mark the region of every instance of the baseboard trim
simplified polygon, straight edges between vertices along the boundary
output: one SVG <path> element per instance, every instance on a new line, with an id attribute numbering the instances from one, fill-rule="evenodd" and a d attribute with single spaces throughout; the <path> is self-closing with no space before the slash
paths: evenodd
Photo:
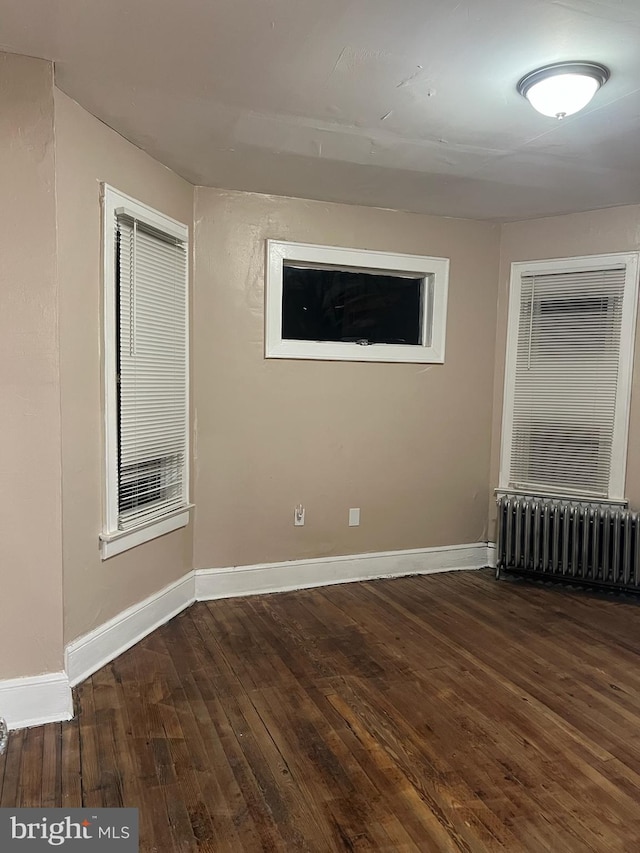
<path id="1" fill-rule="evenodd" d="M 57 672 L 37 676 L 0 680 L 0 716 L 6 720 L 9 729 L 13 730 L 55 722 L 71 720 L 73 716 L 72 696 L 68 677 L 65 672 Z"/>
<path id="2" fill-rule="evenodd" d="M 488 553 L 487 542 L 472 544 L 341 556 L 234 567 L 197 570 L 195 574 L 195 597 L 197 601 L 292 590 L 373 579 L 388 578 L 417 574 L 427 574 L 447 571 L 479 569 L 488 566 Z"/>
<path id="3" fill-rule="evenodd" d="M 492 542 L 487 542 L 487 566 L 491 568 L 496 568 L 497 555 L 497 548 L 496 543 Z"/>
<path id="4" fill-rule="evenodd" d="M 203 569 L 192 572 L 139 603 L 132 606 L 104 624 L 69 644 L 65 651 L 67 687 L 77 685 L 196 601 L 293 590 L 373 579 L 461 570 L 474 570 L 490 565 L 490 545 L 484 543 L 329 557 L 225 568 Z"/>
<path id="5" fill-rule="evenodd" d="M 65 649 L 65 663 L 70 685 L 75 686 L 138 642 L 154 630 L 168 621 L 194 602 L 194 573 L 190 572 L 182 578 L 142 601 L 130 607 L 94 630 L 70 643 Z"/>

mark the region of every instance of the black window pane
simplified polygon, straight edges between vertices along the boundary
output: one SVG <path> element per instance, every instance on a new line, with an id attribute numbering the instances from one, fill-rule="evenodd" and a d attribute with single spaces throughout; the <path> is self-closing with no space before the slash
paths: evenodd
<path id="1" fill-rule="evenodd" d="M 285 265 L 283 271 L 283 339 L 296 340 L 344 342 L 365 341 L 372 344 L 406 344 L 417 345 L 421 344 L 420 325 L 423 277 L 407 278 L 366 272 L 301 268 Z"/>

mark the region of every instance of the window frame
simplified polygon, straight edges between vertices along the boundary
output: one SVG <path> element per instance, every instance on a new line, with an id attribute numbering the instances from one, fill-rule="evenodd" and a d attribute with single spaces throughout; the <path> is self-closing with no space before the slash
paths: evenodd
<path id="1" fill-rule="evenodd" d="M 188 226 L 125 194 L 103 182 L 101 186 L 103 274 L 103 332 L 104 474 L 103 528 L 99 538 L 101 559 L 106 559 L 157 537 L 186 526 L 190 519 L 190 436 L 189 413 L 190 409 L 189 342 L 189 263 L 190 247 Z M 119 529 L 118 446 L 117 341 L 117 295 L 115 254 L 116 248 L 116 216 L 126 214 L 184 243 L 186 256 L 185 273 L 185 350 L 187 354 L 185 366 L 186 401 L 185 436 L 185 464 L 183 486 L 184 505 L 160 517 L 126 530 Z"/>
<path id="2" fill-rule="evenodd" d="M 515 392 L 520 308 L 523 276 L 531 275 L 609 269 L 613 265 L 625 265 L 625 278 L 618 358 L 618 378 L 607 498 L 597 498 L 601 501 L 624 502 L 632 383 L 638 296 L 639 252 L 622 252 L 512 263 L 510 276 L 502 419 L 499 480 L 498 492 L 524 492 L 511 486 L 511 453 L 513 437 Z M 570 497 L 575 500 L 581 498 L 575 493 L 550 490 L 536 493 L 551 497 Z M 585 494 L 584 500 L 595 500 Z"/>
<path id="3" fill-rule="evenodd" d="M 374 362 L 423 363 L 444 363 L 449 270 L 450 259 L 397 253 L 272 240 L 266 240 L 265 322 L 265 358 Z M 430 342 L 419 344 L 384 344 L 374 343 L 364 346 L 354 342 L 311 341 L 282 339 L 283 267 L 287 261 L 303 263 L 313 268 L 332 267 L 340 269 L 393 275 L 409 273 L 430 280 L 431 296 L 422 300 L 421 317 L 421 336 Z"/>

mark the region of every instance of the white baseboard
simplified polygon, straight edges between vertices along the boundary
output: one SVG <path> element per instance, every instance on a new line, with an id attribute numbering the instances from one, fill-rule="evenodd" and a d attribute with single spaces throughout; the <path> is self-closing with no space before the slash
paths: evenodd
<path id="1" fill-rule="evenodd" d="M 459 570 L 479 569 L 489 565 L 489 547 L 486 543 L 330 557 L 227 568 L 197 570 L 123 612 L 91 632 L 73 641 L 65 649 L 65 662 L 69 685 L 75 686 L 196 601 L 299 589 L 378 578 Z"/>
<path id="2" fill-rule="evenodd" d="M 65 663 L 70 685 L 74 686 L 117 657 L 157 628 L 189 606 L 194 600 L 194 573 L 190 571 L 187 575 L 144 600 L 130 607 L 96 629 L 70 643 L 65 649 Z"/>
<path id="3" fill-rule="evenodd" d="M 488 566 L 488 551 L 487 542 L 473 544 L 331 557 L 225 568 L 197 570 L 195 574 L 195 600 L 205 600 L 299 589 L 378 578 L 389 578 L 407 575 L 482 568 Z"/>
<path id="4" fill-rule="evenodd" d="M 496 568 L 497 553 L 496 547 L 496 543 L 492 542 L 487 542 L 487 566 L 491 568 Z"/>
<path id="5" fill-rule="evenodd" d="M 36 676 L 4 680 L 0 680 L 0 716 L 6 720 L 8 727 L 12 730 L 72 719 L 73 715 L 72 696 L 68 677 L 64 671 Z"/>

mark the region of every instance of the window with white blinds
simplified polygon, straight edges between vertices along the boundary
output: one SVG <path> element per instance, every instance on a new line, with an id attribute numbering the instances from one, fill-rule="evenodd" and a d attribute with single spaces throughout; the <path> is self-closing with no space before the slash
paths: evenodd
<path id="1" fill-rule="evenodd" d="M 638 263 L 636 254 L 579 258 L 513 265 L 505 387 L 500 484 L 502 488 L 553 495 L 572 495 L 595 499 L 623 499 L 636 306 Z"/>
<path id="2" fill-rule="evenodd" d="M 188 309 L 187 298 L 188 228 L 105 186 L 105 259 L 109 254 L 112 263 L 105 263 L 105 347 L 107 406 L 107 508 L 106 529 L 101 539 L 106 557 L 188 522 Z"/>

